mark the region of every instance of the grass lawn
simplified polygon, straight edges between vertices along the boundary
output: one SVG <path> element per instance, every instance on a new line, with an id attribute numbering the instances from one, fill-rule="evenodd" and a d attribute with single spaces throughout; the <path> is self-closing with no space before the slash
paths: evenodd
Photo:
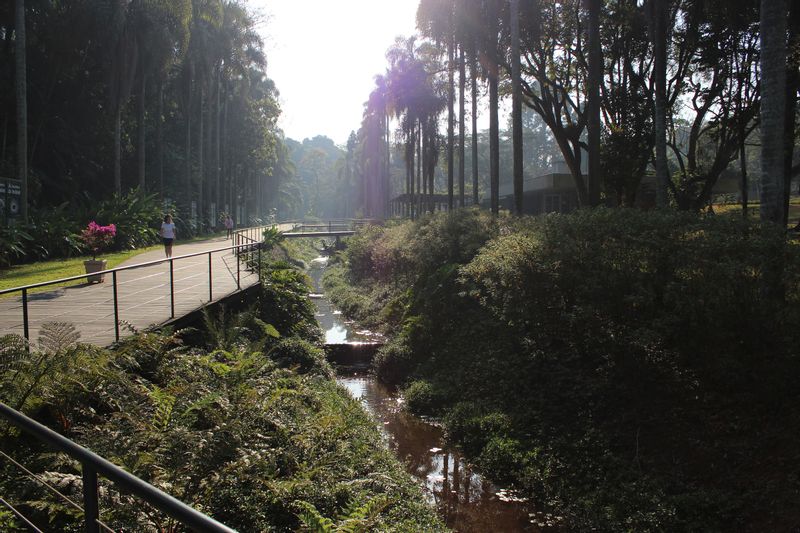
<path id="1" fill-rule="evenodd" d="M 58 259 L 14 266 L 0 270 L 0 290 L 78 275 L 85 273 L 83 261 L 91 259 L 91 256 L 80 256 L 67 259 Z M 97 258 L 108 260 L 108 268 L 112 268 L 137 255 L 153 250 L 160 249 L 160 244 L 149 247 L 121 252 L 101 255 Z M 76 280 L 63 285 L 76 285 L 85 283 L 85 280 Z M 30 291 L 35 292 L 50 290 L 53 287 L 44 287 Z M 0 297 L 11 296 L 17 297 L 18 294 L 0 296 Z"/>
<path id="2" fill-rule="evenodd" d="M 794 197 L 790 199 L 790 202 L 788 216 L 788 227 L 793 229 L 800 219 L 800 198 Z M 714 204 L 714 211 L 717 213 L 727 213 L 733 211 L 741 212 L 741 204 L 731 203 L 733 204 Z M 756 202 L 750 202 L 748 205 L 748 213 L 751 218 L 758 218 L 760 215 L 759 211 L 760 207 L 760 203 Z"/>

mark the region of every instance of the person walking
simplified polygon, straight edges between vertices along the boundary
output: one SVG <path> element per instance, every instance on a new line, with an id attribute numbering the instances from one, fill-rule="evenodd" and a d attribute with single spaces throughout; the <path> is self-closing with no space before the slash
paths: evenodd
<path id="1" fill-rule="evenodd" d="M 224 224 L 227 231 L 227 238 L 231 238 L 232 236 L 234 224 L 233 220 L 229 214 L 225 216 Z"/>
<path id="2" fill-rule="evenodd" d="M 173 223 L 171 215 L 167 214 L 164 218 L 164 220 L 161 225 L 160 233 L 165 249 L 166 258 L 172 258 L 172 249 L 173 243 L 176 237 L 176 231 L 175 224 Z"/>

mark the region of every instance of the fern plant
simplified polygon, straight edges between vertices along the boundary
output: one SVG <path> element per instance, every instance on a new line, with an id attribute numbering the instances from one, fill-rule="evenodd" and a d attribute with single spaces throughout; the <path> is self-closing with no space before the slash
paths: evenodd
<path id="1" fill-rule="evenodd" d="M 369 530 L 377 521 L 381 513 L 389 504 L 389 500 L 386 496 L 382 495 L 360 505 L 353 499 L 338 516 L 336 521 L 321 515 L 313 504 L 303 501 L 298 503 L 303 509 L 298 516 L 303 524 L 304 530 L 315 533 L 363 533 Z"/>

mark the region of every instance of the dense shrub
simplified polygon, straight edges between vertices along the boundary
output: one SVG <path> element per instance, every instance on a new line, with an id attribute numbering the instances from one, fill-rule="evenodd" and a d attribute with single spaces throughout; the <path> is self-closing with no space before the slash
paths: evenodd
<path id="1" fill-rule="evenodd" d="M 492 222 L 487 216 L 468 211 L 433 217 L 363 236 L 355 251 L 357 260 L 335 267 L 329 277 L 335 304 L 343 294 L 356 316 L 380 317 L 398 337 L 376 360 L 377 373 L 394 381 L 425 380 L 444 409 L 445 430 L 484 468 L 569 515 L 571 528 L 608 530 L 751 530 L 764 528 L 763 516 L 771 516 L 768 527 L 782 529 L 793 523 L 792 510 L 800 506 L 800 459 L 794 451 L 800 404 L 793 377 L 800 371 L 797 350 L 800 334 L 800 247 L 786 242 L 783 232 L 730 217 L 671 212 L 597 209 L 561 215 Z M 769 459 L 757 451 L 768 447 Z"/>
<path id="2" fill-rule="evenodd" d="M 278 342 L 270 353 L 271 358 L 275 360 L 280 367 L 293 369 L 302 374 L 316 374 L 331 378 L 333 377 L 332 369 L 325 358 L 325 354 L 323 350 L 313 345 L 307 341 L 294 337 L 282 339 Z"/>
<path id="3" fill-rule="evenodd" d="M 421 415 L 435 415 L 441 404 L 441 398 L 438 397 L 438 392 L 431 383 L 423 380 L 414 380 L 404 389 L 403 393 L 408 409 L 412 412 Z"/>
<path id="4" fill-rule="evenodd" d="M 308 276 L 303 272 L 292 268 L 287 264 L 275 264 L 263 267 L 262 276 L 262 284 L 258 305 L 261 319 L 277 328 L 281 335 L 288 336 L 296 335 L 308 339 L 317 339 L 321 336 L 315 317 L 315 307 L 308 297 L 311 287 L 311 282 Z"/>
<path id="5" fill-rule="evenodd" d="M 133 249 L 156 243 L 158 239 L 158 229 L 163 216 L 162 209 L 156 194 L 148 195 L 138 190 L 134 190 L 122 195 L 115 195 L 111 198 L 100 203 L 97 207 L 94 218 L 101 224 L 116 224 L 117 233 L 114 243 L 115 249 L 120 250 Z M 184 233 L 181 238 L 189 236 Z"/>

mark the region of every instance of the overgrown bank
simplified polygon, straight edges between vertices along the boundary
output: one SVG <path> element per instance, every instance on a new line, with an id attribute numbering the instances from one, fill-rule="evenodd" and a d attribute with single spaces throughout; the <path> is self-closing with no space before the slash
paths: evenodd
<path id="1" fill-rule="evenodd" d="M 78 343 L 73 329 L 67 325 L 50 325 L 37 348 L 27 355 L 19 336 L 0 337 L 0 358 L 6 370 L 0 379 L 1 399 L 229 526 L 242 531 L 296 531 L 304 524 L 312 530 L 324 530 L 326 523 L 385 531 L 445 531 L 433 510 L 426 506 L 420 490 L 381 442 L 378 431 L 361 406 L 336 385 L 318 342 L 319 337 L 305 275 L 282 262 L 266 264 L 260 303 L 250 312 L 235 316 L 208 316 L 204 329 L 135 335 L 111 351 Z M 59 531 L 82 531 L 81 515 L 3 461 L 0 490 L 37 523 Z M 80 502 L 80 465 L 7 429 L 1 438 L 3 450 Z M 171 521 L 113 489 L 101 488 L 101 518 L 115 529 L 135 531 L 179 531 Z M 0 524 L 5 532 L 19 527 L 11 513 L 1 512 Z"/>
<path id="2" fill-rule="evenodd" d="M 532 219 L 496 221 L 473 210 L 385 228 L 371 228 L 350 240 L 348 251 L 326 277 L 327 293 L 347 315 L 395 336 L 376 361 L 376 372 L 383 380 L 404 385 L 410 408 L 440 416 L 449 434 L 491 477 L 509 482 L 567 516 L 570 529 L 612 531 L 738 531 L 787 530 L 800 523 L 800 467 L 797 376 L 800 311 L 800 256 L 797 245 L 785 245 L 783 234 L 725 217 L 703 217 L 682 213 L 646 213 L 630 210 L 600 210 Z"/>

